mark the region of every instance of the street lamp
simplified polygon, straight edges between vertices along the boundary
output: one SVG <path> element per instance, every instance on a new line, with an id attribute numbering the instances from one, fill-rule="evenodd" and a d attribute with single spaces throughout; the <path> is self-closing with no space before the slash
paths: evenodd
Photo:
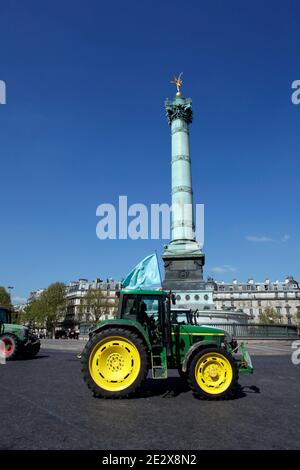
<path id="1" fill-rule="evenodd" d="M 10 295 L 11 293 L 14 288 L 14 286 L 9 286 L 6 288 L 10 291 Z"/>
<path id="2" fill-rule="evenodd" d="M 11 294 L 11 291 L 16 287 L 12 286 L 7 286 L 7 288 L 10 292 Z"/>
<path id="3" fill-rule="evenodd" d="M 12 300 L 11 293 L 14 288 L 14 286 L 8 286 L 7 288 L 9 291 L 11 306 L 12 304 Z"/>

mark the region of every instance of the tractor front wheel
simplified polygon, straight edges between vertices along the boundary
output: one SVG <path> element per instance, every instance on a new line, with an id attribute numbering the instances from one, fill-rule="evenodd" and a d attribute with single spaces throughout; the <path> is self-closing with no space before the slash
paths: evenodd
<path id="1" fill-rule="evenodd" d="M 24 355 L 27 359 L 31 359 L 35 357 L 38 353 L 40 350 L 40 344 L 38 343 L 31 346 L 29 346 L 27 350 L 26 348 Z"/>
<path id="2" fill-rule="evenodd" d="M 208 398 L 212 399 L 228 397 L 234 390 L 237 384 L 238 376 L 238 369 L 235 361 L 231 354 L 230 354 L 222 348 L 207 348 L 197 353 L 193 358 L 190 364 L 188 374 L 188 381 L 195 394 L 202 398 Z"/>
<path id="3" fill-rule="evenodd" d="M 146 378 L 148 370 L 148 358 L 146 348 L 142 340 L 134 333 L 128 330 L 121 328 L 111 328 L 102 331 L 94 335 L 87 343 L 81 356 L 82 370 L 84 379 L 88 386 L 93 391 L 94 396 L 108 398 L 119 398 L 128 396 L 137 390 Z"/>
<path id="4" fill-rule="evenodd" d="M 0 340 L 3 342 L 1 344 L 3 349 L 5 350 L 1 351 L 4 355 L 6 360 L 10 360 L 15 359 L 18 353 L 19 347 L 19 343 L 17 338 L 13 334 L 7 333 L 0 336 Z"/>

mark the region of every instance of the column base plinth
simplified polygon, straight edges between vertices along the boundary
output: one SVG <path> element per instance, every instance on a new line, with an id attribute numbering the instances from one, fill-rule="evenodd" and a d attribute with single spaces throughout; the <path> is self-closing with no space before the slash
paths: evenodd
<path id="1" fill-rule="evenodd" d="M 168 251 L 165 251 L 162 257 L 164 263 L 165 275 L 162 288 L 166 290 L 179 291 L 177 290 L 183 291 L 198 290 L 205 289 L 205 283 L 203 280 L 203 268 L 205 261 L 205 255 L 200 251 L 196 253 L 186 252 L 184 253 L 180 252 L 176 253 Z"/>

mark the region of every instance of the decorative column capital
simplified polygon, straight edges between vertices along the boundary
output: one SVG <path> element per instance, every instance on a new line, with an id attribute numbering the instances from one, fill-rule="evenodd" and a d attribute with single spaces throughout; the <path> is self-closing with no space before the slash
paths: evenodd
<path id="1" fill-rule="evenodd" d="M 178 119 L 182 119 L 189 125 L 192 121 L 193 116 L 192 107 L 192 100 L 189 98 L 176 97 L 172 102 L 168 98 L 165 102 L 165 106 L 167 119 L 169 124 L 172 124 L 173 120 Z"/>

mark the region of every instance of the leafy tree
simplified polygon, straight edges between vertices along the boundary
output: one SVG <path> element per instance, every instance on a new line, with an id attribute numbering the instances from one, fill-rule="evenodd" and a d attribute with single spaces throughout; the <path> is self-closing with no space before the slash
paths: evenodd
<path id="1" fill-rule="evenodd" d="M 114 297 L 113 301 L 112 312 L 113 316 L 115 317 L 117 313 L 119 303 L 119 299 L 118 297 Z"/>
<path id="2" fill-rule="evenodd" d="M 300 307 L 297 307 L 297 310 L 295 314 L 294 315 L 293 319 L 296 325 L 297 325 L 298 331 L 299 333 L 300 331 Z"/>
<path id="3" fill-rule="evenodd" d="M 263 324 L 277 324 L 281 322 L 281 317 L 280 313 L 276 312 L 278 311 L 272 307 L 268 306 L 259 314 L 259 322 Z"/>
<path id="4" fill-rule="evenodd" d="M 89 289 L 81 300 L 79 308 L 79 314 L 81 318 L 85 315 L 86 321 L 90 321 L 95 322 L 99 321 L 104 315 L 111 313 L 115 314 L 117 302 L 118 299 L 109 296 L 107 292 L 100 289 Z"/>
<path id="5" fill-rule="evenodd" d="M 37 300 L 33 300 L 30 304 L 25 307 L 24 312 L 23 318 L 25 323 L 28 324 L 33 327 L 41 328 L 45 327 L 46 320 L 47 320 L 46 316 L 46 312 L 45 305 L 40 299 L 35 299 Z"/>
<path id="6" fill-rule="evenodd" d="M 5 307 L 11 308 L 12 307 L 11 298 L 10 294 L 8 293 L 4 287 L 0 286 L 0 305 L 4 306 Z"/>
<path id="7" fill-rule="evenodd" d="M 58 321 L 62 320 L 65 314 L 66 306 L 66 297 L 65 284 L 63 283 L 57 282 L 52 284 L 46 289 L 42 293 L 38 301 L 40 301 L 39 305 L 44 313 L 46 321 L 46 327 L 48 331 L 51 331 L 53 337 L 54 336 L 55 328 L 57 325 Z"/>
<path id="8" fill-rule="evenodd" d="M 26 321 L 25 316 L 25 307 L 26 309 L 25 305 L 23 308 L 15 309 L 12 312 L 12 323 L 15 324 L 22 324 Z"/>
<path id="9" fill-rule="evenodd" d="M 58 282 L 56 282 L 43 291 L 40 297 L 34 300 L 25 308 L 24 319 L 26 323 L 34 327 L 42 328 L 46 327 L 47 331 L 51 333 L 53 337 L 58 321 L 62 320 L 65 314 L 66 307 L 65 284 Z"/>

